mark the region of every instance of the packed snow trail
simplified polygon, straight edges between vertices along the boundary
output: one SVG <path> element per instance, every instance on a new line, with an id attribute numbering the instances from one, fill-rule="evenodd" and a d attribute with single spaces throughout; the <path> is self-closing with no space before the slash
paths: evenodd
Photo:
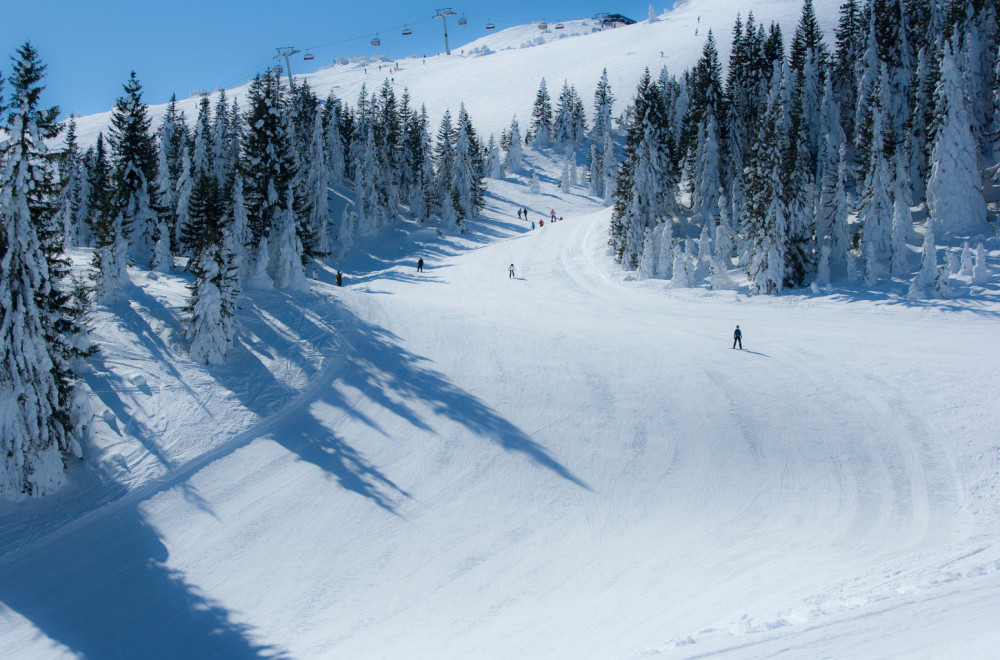
<path id="1" fill-rule="evenodd" d="M 329 331 L 328 360 L 281 408 L 258 403 L 258 382 L 240 396 L 254 416 L 228 422 L 250 427 L 111 505 L 0 556 L 0 653 L 5 657 L 193 657 L 620 658 L 646 655 L 764 657 L 781 653 L 883 657 L 913 648 L 974 654 L 1000 639 L 982 617 L 1000 606 L 997 500 L 975 458 L 999 420 L 987 384 L 999 372 L 990 352 L 997 312 L 941 312 L 837 296 L 748 298 L 731 292 L 668 289 L 666 282 L 630 282 L 605 253 L 608 210 L 526 231 L 527 223 L 485 221 L 470 241 L 486 244 L 469 252 L 425 241 L 423 274 L 408 252 L 348 273 L 347 287 L 317 286 L 318 301 L 301 314 L 267 296 L 274 329 L 254 327 L 254 354 L 312 351 Z M 729 349 L 734 324 L 743 327 L 746 351 Z M 214 420 L 203 425 L 206 440 L 214 434 Z"/>

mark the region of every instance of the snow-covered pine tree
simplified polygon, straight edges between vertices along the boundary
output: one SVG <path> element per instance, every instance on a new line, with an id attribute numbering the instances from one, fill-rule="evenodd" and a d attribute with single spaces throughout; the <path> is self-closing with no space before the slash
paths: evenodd
<path id="1" fill-rule="evenodd" d="M 214 173 L 211 169 L 202 169 L 197 175 L 192 191 L 190 203 L 190 243 L 195 255 L 189 267 L 195 278 L 189 288 L 190 294 L 186 308 L 186 335 L 190 343 L 190 352 L 192 359 L 208 364 L 222 364 L 228 347 L 222 315 L 223 297 L 220 289 L 222 256 L 220 250 L 223 238 L 223 218 L 226 213 L 226 202 Z"/>
<path id="2" fill-rule="evenodd" d="M 891 255 L 890 245 L 893 210 L 889 190 L 891 183 L 883 147 L 882 128 L 885 114 L 880 104 L 875 103 L 871 111 L 871 139 L 869 151 L 869 159 L 864 180 L 864 192 L 858 215 L 862 228 L 862 253 L 869 262 L 885 263 Z"/>
<path id="3" fill-rule="evenodd" d="M 689 267 L 689 259 L 685 251 L 680 244 L 675 244 L 673 252 L 673 258 L 671 284 L 674 288 L 686 288 L 692 286 Z"/>
<path id="4" fill-rule="evenodd" d="M 329 186 L 333 187 L 343 183 L 345 175 L 345 150 L 341 126 L 342 122 L 342 112 L 340 101 L 331 93 L 324 104 L 322 113 L 326 140 L 326 150 L 325 155 L 330 176 Z"/>
<path id="5" fill-rule="evenodd" d="M 986 222 L 986 209 L 978 160 L 979 149 L 972 131 L 972 118 L 966 100 L 967 88 L 950 44 L 946 44 L 940 65 L 941 79 L 936 92 L 936 106 L 944 117 L 934 143 L 931 170 L 926 190 L 928 211 L 936 232 L 959 234 L 983 232 Z"/>
<path id="6" fill-rule="evenodd" d="M 166 273 L 173 271 L 173 255 L 170 249 L 171 239 L 171 235 L 167 222 L 164 218 L 160 218 L 155 231 L 155 241 L 150 263 L 151 270 Z"/>
<path id="7" fill-rule="evenodd" d="M 637 270 L 636 277 L 640 280 L 656 278 L 656 267 L 659 256 L 656 247 L 656 243 L 654 237 L 654 228 L 647 227 L 645 231 L 644 242 Z"/>
<path id="8" fill-rule="evenodd" d="M 504 177 L 504 169 L 501 160 L 499 149 L 494 135 L 491 135 L 486 148 L 486 161 L 485 166 L 488 177 L 499 179 Z"/>
<path id="9" fill-rule="evenodd" d="M 468 146 L 464 148 L 467 153 L 466 159 L 471 181 L 469 188 L 471 217 L 477 216 L 483 207 L 484 203 L 486 186 L 484 180 L 486 173 L 484 151 L 479 137 L 473 126 L 472 121 L 463 103 L 460 106 L 457 127 L 458 138 L 456 142 L 456 152 L 460 151 L 460 144 L 464 138 Z M 460 164 L 463 157 L 457 152 L 456 157 L 456 167 Z"/>
<path id="10" fill-rule="evenodd" d="M 284 212 L 284 201 L 278 191 L 286 191 L 294 183 L 296 175 L 291 145 L 282 114 L 282 98 L 279 74 L 272 70 L 263 75 L 257 75 L 251 82 L 248 92 L 248 107 L 246 119 L 246 128 L 243 133 L 240 169 L 244 178 L 244 193 L 253 243 L 258 245 L 262 237 L 270 234 L 277 224 L 275 217 Z"/>
<path id="11" fill-rule="evenodd" d="M 354 159 L 355 165 L 355 190 L 357 221 L 357 235 L 365 237 L 374 236 L 380 227 L 384 226 L 385 211 L 380 202 L 375 172 L 378 166 L 377 159 L 377 146 L 375 142 L 374 129 L 369 121 L 358 121 L 355 125 L 357 130 L 364 130 L 364 136 L 360 142 L 360 155 Z"/>
<path id="12" fill-rule="evenodd" d="M 720 166 L 720 148 L 717 137 L 717 128 L 714 112 L 708 111 L 699 125 L 695 153 L 692 187 L 692 224 L 696 227 L 707 227 L 713 223 L 718 213 L 719 201 L 719 193 L 721 185 Z"/>
<path id="13" fill-rule="evenodd" d="M 966 277 L 972 276 L 974 268 L 973 257 L 967 241 L 963 245 L 960 260 L 960 266 L 959 275 Z"/>
<path id="14" fill-rule="evenodd" d="M 380 202 L 385 211 L 382 221 L 386 223 L 394 221 L 401 199 L 400 194 L 403 166 L 402 131 L 402 122 L 396 97 L 390 81 L 386 79 L 374 100 L 373 134 L 376 144 L 377 162 L 376 181 Z"/>
<path id="15" fill-rule="evenodd" d="M 429 220 L 438 204 L 435 194 L 435 185 L 432 152 L 428 130 L 428 120 L 426 107 L 422 105 L 419 115 L 415 115 L 414 119 L 408 128 L 407 141 L 407 152 L 409 160 L 409 167 L 414 171 L 414 177 L 410 194 L 409 204 L 414 217 L 423 223 Z"/>
<path id="16" fill-rule="evenodd" d="M 611 132 L 607 131 L 604 135 L 604 145 L 602 151 L 602 159 L 603 197 L 605 204 L 609 204 L 617 187 L 619 164 L 616 148 L 612 138 Z"/>
<path id="17" fill-rule="evenodd" d="M 891 241 L 891 248 L 890 271 L 891 275 L 899 277 L 908 273 L 908 264 L 909 248 L 907 244 L 907 239 L 913 232 L 913 224 L 909 201 L 909 192 L 908 173 L 904 162 L 905 154 L 901 150 L 896 153 L 896 170 L 893 185 L 893 211 Z"/>
<path id="18" fill-rule="evenodd" d="M 329 212 L 328 188 L 330 175 L 325 158 L 325 138 L 322 117 L 318 111 L 314 117 L 313 135 L 306 161 L 307 168 L 307 181 L 306 190 L 310 197 L 308 207 L 310 214 L 306 221 L 309 234 L 316 237 L 315 256 L 324 257 L 331 252 L 328 233 Z"/>
<path id="19" fill-rule="evenodd" d="M 162 209 L 161 215 L 165 219 L 173 237 L 177 236 L 176 230 L 179 187 L 181 183 L 184 157 L 188 155 L 188 132 L 182 113 L 178 113 L 176 106 L 176 97 L 172 96 L 157 133 L 157 162 L 156 185 Z M 178 244 L 174 241 L 170 247 L 176 250 Z"/>
<path id="20" fill-rule="evenodd" d="M 61 127 L 55 123 L 59 108 L 39 108 L 40 82 L 45 70 L 30 42 L 20 46 L 11 79 L 12 97 L 5 133 L 7 138 L 0 146 L 0 311 L 0 362 L 0 456 L 0 494 L 10 497 L 50 494 L 61 485 L 63 468 L 60 450 L 79 449 L 72 437 L 68 395 L 73 395 L 74 381 L 67 362 L 66 337 L 59 337 L 62 322 L 71 322 L 58 278 L 63 266 L 50 264 L 46 254 L 55 253 L 61 234 L 55 224 L 56 176 L 44 140 L 56 138 Z"/>
<path id="21" fill-rule="evenodd" d="M 234 158 L 238 153 L 233 148 L 233 143 L 236 138 L 233 132 L 231 117 L 224 88 L 220 89 L 218 98 L 215 105 L 212 127 L 212 143 L 210 159 L 212 163 L 212 171 L 220 185 L 224 188 L 228 186 L 239 161 Z"/>
<path id="22" fill-rule="evenodd" d="M 121 216 L 122 230 L 129 241 L 130 252 L 138 264 L 148 267 L 152 256 L 160 207 L 158 200 L 159 192 L 156 185 L 157 161 L 155 144 L 150 131 L 151 122 L 147 107 L 142 100 L 142 87 L 133 70 L 129 79 L 123 86 L 125 94 L 117 99 L 111 115 L 111 152 L 114 165 L 114 212 Z"/>
<path id="23" fill-rule="evenodd" d="M 65 228 L 59 213 L 60 182 L 55 170 L 63 154 L 51 151 L 46 145 L 53 143 L 64 127 L 57 121 L 59 107 L 39 108 L 40 95 L 44 88 L 41 82 L 47 67 L 41 61 L 36 50 L 27 42 L 18 49 L 10 81 L 13 100 L 8 119 L 8 148 L 16 141 L 22 157 L 30 158 L 28 206 L 47 267 L 46 281 L 41 281 L 35 295 L 42 312 L 42 324 L 50 351 L 59 397 L 57 404 L 57 420 L 53 420 L 52 429 L 61 450 L 81 455 L 79 447 L 70 436 L 75 424 L 69 417 L 76 390 L 76 376 L 69 365 L 86 357 L 78 347 L 86 342 L 79 339 L 86 331 L 79 307 L 73 302 L 73 285 L 69 260 L 65 252 L 66 244 Z M 20 132 L 13 128 L 18 121 L 22 122 Z M 23 131 L 32 131 L 29 137 Z"/>
<path id="24" fill-rule="evenodd" d="M 120 216 L 115 213 L 113 206 L 114 192 L 111 171 L 104 148 L 103 135 L 99 133 L 96 144 L 94 160 L 89 172 L 89 195 L 87 200 L 88 222 L 93 233 L 95 249 L 91 260 L 95 302 L 102 304 L 112 304 L 118 300 L 122 290 L 129 282 L 127 271 L 127 243 L 121 227 Z"/>
<path id="25" fill-rule="evenodd" d="M 559 96 L 557 103 L 553 125 L 553 144 L 561 147 L 576 144 L 578 137 L 577 133 L 578 115 L 577 106 L 579 102 L 579 98 L 575 90 L 565 79 L 564 84 Z"/>
<path id="26" fill-rule="evenodd" d="M 212 165 L 213 139 L 211 124 L 211 112 L 210 103 L 208 97 L 203 97 L 199 103 L 198 113 L 194 130 L 193 149 L 191 153 L 191 164 L 192 176 L 195 180 L 203 173 L 213 173 Z"/>
<path id="27" fill-rule="evenodd" d="M 176 191 L 174 195 L 177 203 L 173 214 L 174 222 L 173 244 L 176 246 L 178 254 L 189 257 L 194 256 L 193 248 L 189 243 L 190 226 L 191 220 L 189 210 L 192 191 L 194 185 L 195 175 L 192 169 L 190 155 L 186 152 L 181 155 L 182 167 L 180 177 L 176 184 Z"/>
<path id="28" fill-rule="evenodd" d="M 908 298 L 924 298 L 936 287 L 938 276 L 934 230 L 929 223 L 925 228 L 920 269 L 914 278 L 909 289 Z"/>
<path id="29" fill-rule="evenodd" d="M 972 283 L 981 285 L 987 283 L 990 279 L 988 267 L 986 261 L 986 250 L 981 240 L 977 246 L 975 264 L 972 276 Z"/>
<path id="30" fill-rule="evenodd" d="M 532 169 L 531 174 L 529 185 L 529 191 L 533 194 L 540 194 L 540 185 L 536 169 Z"/>
<path id="31" fill-rule="evenodd" d="M 77 224 L 82 203 L 81 194 L 85 174 L 80 151 L 76 139 L 76 124 L 72 115 L 66 123 L 66 132 L 64 146 L 58 156 L 59 192 L 55 221 L 61 232 L 61 242 L 64 247 L 84 245 L 89 237 L 86 226 Z"/>
<path id="32" fill-rule="evenodd" d="M 840 108 L 845 110 L 842 118 L 844 131 L 848 135 L 854 135 L 854 113 L 849 111 L 857 106 L 859 64 L 865 51 L 866 38 L 868 34 L 867 23 L 863 16 L 863 3 L 859 0 L 845 0 L 841 5 L 838 25 L 835 31 L 836 43 L 832 73 L 834 92 Z"/>
<path id="33" fill-rule="evenodd" d="M 474 218 L 478 211 L 475 199 L 477 195 L 477 180 L 478 176 L 475 171 L 468 134 L 463 128 L 460 117 L 460 122 L 457 131 L 457 139 L 454 151 L 453 178 L 451 182 L 451 192 L 456 224 L 463 226 L 465 221 Z M 464 115 L 464 107 L 460 116 Z"/>
<path id="34" fill-rule="evenodd" d="M 546 82 L 543 76 L 533 105 L 532 118 L 529 130 L 526 136 L 526 144 L 538 147 L 546 147 L 552 142 L 552 132 L 553 112 L 551 104 L 551 99 L 547 90 Z"/>
<path id="35" fill-rule="evenodd" d="M 452 122 L 450 111 L 446 110 L 442 118 L 438 131 L 434 147 L 435 181 L 435 196 L 440 202 L 441 220 L 458 220 L 453 216 L 454 206 L 448 202 L 453 200 L 453 186 L 455 179 L 455 146 L 458 136 Z"/>
<path id="36" fill-rule="evenodd" d="M 509 145 L 505 157 L 504 166 L 508 174 L 518 174 L 522 171 L 523 165 L 523 154 L 521 144 L 521 136 L 516 116 L 512 118 L 509 130 Z"/>
<path id="37" fill-rule="evenodd" d="M 249 223 L 244 194 L 243 178 L 237 169 L 234 173 L 230 196 L 231 206 L 227 237 L 231 237 L 233 254 L 239 259 L 239 270 L 238 274 L 241 280 L 249 276 L 250 261 L 249 256 L 254 248 L 253 239 L 249 227 Z"/>
<path id="38" fill-rule="evenodd" d="M 228 347 L 221 312 L 223 299 L 219 287 L 220 274 L 219 267 L 218 246 L 212 245 L 202 250 L 191 266 L 191 270 L 197 275 L 190 287 L 191 293 L 186 311 L 188 315 L 186 319 L 186 335 L 190 343 L 189 351 L 192 360 L 206 364 L 214 365 L 223 364 Z"/>
<path id="39" fill-rule="evenodd" d="M 252 261 L 249 265 L 250 274 L 245 281 L 247 287 L 253 289 L 266 290 L 270 290 L 274 288 L 274 282 L 269 273 L 270 259 L 270 247 L 266 235 L 261 237 L 253 252 L 253 256 Z"/>
<path id="40" fill-rule="evenodd" d="M 720 60 L 713 32 L 710 28 L 703 47 L 702 56 L 692 69 L 688 89 L 690 100 L 683 118 L 678 151 L 682 158 L 696 155 L 698 131 L 708 115 L 712 115 L 716 122 L 714 129 L 718 133 L 718 118 L 723 116 L 723 95 Z"/>
<path id="41" fill-rule="evenodd" d="M 297 224 L 294 208 L 294 197 L 292 191 L 288 190 L 285 195 L 286 202 L 284 212 L 276 218 L 279 222 L 275 230 L 277 238 L 273 254 L 273 281 L 276 288 L 297 292 L 309 292 L 309 284 L 303 269 L 303 248 L 297 232 Z"/>
<path id="42" fill-rule="evenodd" d="M 673 226 L 674 222 L 672 218 L 668 218 L 658 224 L 656 228 L 658 248 L 658 255 L 656 271 L 658 277 L 662 279 L 671 279 L 673 276 L 673 268 L 675 245 L 673 235 Z"/>
<path id="43" fill-rule="evenodd" d="M 614 101 L 607 75 L 607 71 L 605 67 L 595 89 L 594 100 L 594 122 L 591 134 L 592 142 L 599 146 L 604 144 L 605 136 L 612 132 L 612 110 Z"/>
<path id="44" fill-rule="evenodd" d="M 784 203 L 783 172 L 783 161 L 788 141 L 783 115 L 781 87 L 783 76 L 776 75 L 771 90 L 766 111 L 762 118 L 750 150 L 751 157 L 746 174 L 747 206 L 742 230 L 747 242 L 746 272 L 750 282 L 750 293 L 780 293 L 784 284 L 786 235 L 787 227 Z"/>
<path id="45" fill-rule="evenodd" d="M 729 203 L 724 193 L 720 192 L 719 199 L 719 222 L 715 231 L 714 253 L 717 263 L 728 269 L 730 267 L 732 255 L 735 248 L 735 242 L 729 212 Z"/>
<path id="46" fill-rule="evenodd" d="M 676 201 L 677 181 L 671 166 L 668 126 L 661 85 L 652 81 L 647 68 L 640 81 L 633 106 L 633 118 L 629 126 L 626 147 L 626 160 L 621 166 L 614 196 L 615 203 L 609 240 L 618 261 L 628 268 L 636 268 L 639 260 L 645 228 L 658 218 L 672 218 L 677 214 Z"/>
<path id="47" fill-rule="evenodd" d="M 94 243 L 93 231 L 89 219 L 90 213 L 87 206 L 91 192 L 90 188 L 91 170 L 96 156 L 95 145 L 88 147 L 79 160 L 79 172 L 77 197 L 78 201 L 75 217 L 70 220 L 78 246 L 85 247 L 92 247 Z"/>

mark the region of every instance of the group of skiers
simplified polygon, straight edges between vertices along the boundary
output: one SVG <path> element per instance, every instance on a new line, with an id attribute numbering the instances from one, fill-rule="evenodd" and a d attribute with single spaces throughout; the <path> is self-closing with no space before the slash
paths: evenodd
<path id="1" fill-rule="evenodd" d="M 518 218 L 528 222 L 528 210 L 525 208 L 519 208 L 517 212 Z M 564 219 L 561 217 L 556 218 L 556 213 L 553 208 L 550 212 L 550 217 L 549 221 L 553 223 Z M 538 228 L 543 227 L 545 223 L 545 219 L 538 219 Z M 536 225 L 535 221 L 531 221 L 531 229 L 534 230 Z"/>

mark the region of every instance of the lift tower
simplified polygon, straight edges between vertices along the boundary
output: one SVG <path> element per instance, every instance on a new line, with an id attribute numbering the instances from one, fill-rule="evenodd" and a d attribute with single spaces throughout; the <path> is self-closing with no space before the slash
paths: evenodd
<path id="1" fill-rule="evenodd" d="M 292 78 L 292 74 L 289 61 L 289 56 L 299 53 L 299 51 L 293 47 L 277 47 L 278 54 L 274 56 L 274 59 L 284 58 L 286 66 L 286 70 L 290 89 L 293 87 Z"/>
<path id="2" fill-rule="evenodd" d="M 447 21 L 447 16 L 452 16 L 456 14 L 451 8 L 445 8 L 443 9 L 436 9 L 437 13 L 433 18 L 440 18 L 443 20 L 444 28 L 444 38 L 446 54 L 450 56 L 450 50 L 448 42 Z"/>

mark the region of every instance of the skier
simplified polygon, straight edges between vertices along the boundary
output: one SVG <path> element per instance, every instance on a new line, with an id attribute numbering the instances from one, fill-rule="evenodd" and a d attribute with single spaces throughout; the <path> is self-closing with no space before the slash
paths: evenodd
<path id="1" fill-rule="evenodd" d="M 525 208 L 523 208 L 523 216 L 526 221 L 528 217 L 528 210 Z"/>
<path id="2" fill-rule="evenodd" d="M 509 267 L 509 278 L 514 278 L 515 276 L 515 268 L 513 262 Z"/>
<path id="3" fill-rule="evenodd" d="M 738 324 L 736 326 L 734 333 L 734 340 L 732 349 L 735 349 L 738 343 L 741 351 L 742 349 L 742 340 L 741 342 L 742 334 Z"/>
<path id="4" fill-rule="evenodd" d="M 522 210 L 519 208 L 517 212 L 517 213 L 519 220 L 522 219 Z"/>
<path id="5" fill-rule="evenodd" d="M 540 219 L 538 224 L 539 224 L 540 229 L 543 225 L 544 227 L 544 220 L 542 220 Z"/>
<path id="6" fill-rule="evenodd" d="M 336 274 L 336 284 L 338 287 L 342 286 L 342 271 L 338 270 Z"/>
<path id="7" fill-rule="evenodd" d="M 550 217 L 552 221 L 555 221 L 556 215 L 554 209 L 551 209 L 550 212 Z"/>
<path id="8" fill-rule="evenodd" d="M 313 274 L 313 278 L 314 280 L 318 280 L 318 270 L 315 268 L 314 267 Z"/>
<path id="9" fill-rule="evenodd" d="M 424 263 L 422 257 L 418 259 L 417 266 L 417 271 L 419 272 L 423 272 L 423 267 Z"/>

